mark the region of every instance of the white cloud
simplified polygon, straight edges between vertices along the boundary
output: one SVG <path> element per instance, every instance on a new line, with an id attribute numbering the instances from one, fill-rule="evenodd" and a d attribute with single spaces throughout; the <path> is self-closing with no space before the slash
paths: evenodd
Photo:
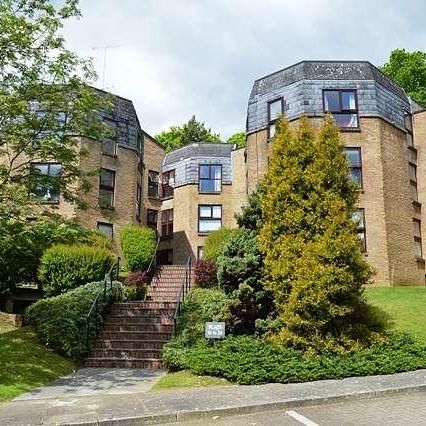
<path id="1" fill-rule="evenodd" d="M 390 2 L 382 0 L 184 0 L 82 0 L 83 19 L 65 25 L 64 33 L 70 48 L 85 56 L 95 56 L 95 63 L 98 73 L 102 74 L 102 51 L 93 51 L 91 47 L 105 45 L 120 46 L 107 50 L 106 88 L 113 92 L 132 99 L 135 104 L 143 128 L 154 134 L 172 125 L 184 122 L 194 113 L 226 139 L 233 132 L 244 129 L 247 100 L 253 80 L 302 59 L 365 59 L 379 65 L 386 59 L 393 48 L 425 49 L 426 35 L 422 19 L 426 12 L 426 6 L 422 0 L 412 0 L 409 4 L 401 0 Z"/>

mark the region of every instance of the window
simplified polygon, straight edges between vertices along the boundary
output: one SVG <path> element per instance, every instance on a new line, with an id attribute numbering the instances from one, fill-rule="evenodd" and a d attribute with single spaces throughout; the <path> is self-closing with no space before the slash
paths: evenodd
<path id="1" fill-rule="evenodd" d="M 414 147 L 413 136 L 413 129 L 412 114 L 409 114 L 405 115 L 405 127 L 407 134 L 407 146 L 410 147 Z"/>
<path id="2" fill-rule="evenodd" d="M 167 210 L 163 210 L 161 213 L 161 234 L 162 238 L 172 238 L 173 236 L 173 209 L 169 209 Z"/>
<path id="3" fill-rule="evenodd" d="M 99 231 L 100 232 L 107 237 L 112 238 L 113 238 L 113 225 L 108 223 L 100 222 L 97 223 L 97 228 Z"/>
<path id="4" fill-rule="evenodd" d="M 158 211 L 153 209 L 148 209 L 147 212 L 147 226 L 155 230 L 157 230 L 158 216 Z"/>
<path id="5" fill-rule="evenodd" d="M 358 188 L 362 188 L 363 184 L 362 179 L 362 167 L 361 152 L 361 148 L 345 148 L 345 151 L 349 165 L 350 169 L 350 179 L 357 184 Z"/>
<path id="6" fill-rule="evenodd" d="M 117 123 L 112 120 L 104 118 L 103 122 L 107 127 L 105 136 L 102 139 L 101 144 L 102 154 L 112 156 L 116 156 L 117 140 Z"/>
<path id="7" fill-rule="evenodd" d="M 222 165 L 207 165 L 199 165 L 199 192 L 213 193 L 217 193 L 221 192 L 222 178 Z"/>
<path id="8" fill-rule="evenodd" d="M 357 209 L 353 214 L 352 218 L 357 225 L 358 229 L 358 236 L 360 240 L 361 248 L 361 250 L 364 254 L 366 251 L 366 235 L 365 218 L 364 209 Z"/>
<path id="9" fill-rule="evenodd" d="M 421 221 L 413 218 L 414 243 L 414 247 L 415 253 L 416 258 L 422 258 L 422 248 L 421 227 Z"/>
<path id="10" fill-rule="evenodd" d="M 45 138 L 45 137 L 54 135 L 58 137 L 63 137 L 66 125 L 67 118 L 65 112 L 55 111 L 37 110 L 35 113 L 38 123 L 38 128 L 34 137 L 39 140 Z M 32 145 L 37 145 L 38 141 L 34 141 Z"/>
<path id="11" fill-rule="evenodd" d="M 138 182 L 137 185 L 136 192 L 135 211 L 135 215 L 137 220 L 140 221 L 141 209 L 141 205 L 142 189 L 140 184 Z"/>
<path id="12" fill-rule="evenodd" d="M 222 205 L 199 205 L 198 212 L 198 232 L 204 233 L 217 230 L 221 228 L 222 224 Z"/>
<path id="13" fill-rule="evenodd" d="M 418 201 L 417 181 L 417 167 L 414 163 L 409 163 L 409 176 L 411 188 L 411 194 L 412 198 L 414 201 Z"/>
<path id="14" fill-rule="evenodd" d="M 284 101 L 282 97 L 275 100 L 268 102 L 267 106 L 268 110 L 268 127 L 267 136 L 269 140 L 275 136 L 276 124 L 277 119 L 283 114 L 284 106 Z"/>
<path id="15" fill-rule="evenodd" d="M 356 90 L 323 90 L 323 98 L 324 112 L 331 112 L 337 124 L 340 128 L 358 128 L 358 116 L 357 105 Z"/>
<path id="16" fill-rule="evenodd" d="M 157 253 L 157 263 L 161 265 L 172 265 L 173 263 L 173 250 L 171 249 L 166 249 L 164 250 L 159 250 Z"/>
<path id="17" fill-rule="evenodd" d="M 60 194 L 60 180 L 59 180 L 62 168 L 61 164 L 55 163 L 32 163 L 32 171 L 34 175 L 34 184 L 32 188 L 32 192 L 37 199 L 47 203 L 58 203 Z"/>
<path id="18" fill-rule="evenodd" d="M 99 204 L 101 208 L 114 209 L 114 200 L 115 178 L 115 171 L 107 169 L 102 168 L 100 176 L 99 199 Z"/>
<path id="19" fill-rule="evenodd" d="M 158 191 L 159 177 L 159 173 L 151 170 L 148 173 L 148 197 L 154 198 L 158 198 Z"/>
<path id="20" fill-rule="evenodd" d="M 198 246 L 197 249 L 197 258 L 198 260 L 202 260 L 204 255 L 204 246 Z"/>
<path id="21" fill-rule="evenodd" d="M 173 197 L 174 191 L 175 175 L 175 171 L 173 170 L 169 170 L 171 171 L 164 172 L 162 175 L 162 197 L 164 198 Z"/>
<path id="22" fill-rule="evenodd" d="M 143 166 L 143 136 L 140 136 L 138 139 L 138 143 L 137 147 L 138 153 L 138 169 L 142 174 Z"/>

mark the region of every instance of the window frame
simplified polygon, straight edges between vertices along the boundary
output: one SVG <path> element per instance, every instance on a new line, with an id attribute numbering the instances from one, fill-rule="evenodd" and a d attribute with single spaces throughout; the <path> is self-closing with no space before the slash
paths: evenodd
<path id="1" fill-rule="evenodd" d="M 114 210 L 115 206 L 115 198 L 116 176 L 116 171 L 111 169 L 103 168 L 101 168 L 101 172 L 99 178 L 99 202 L 101 199 L 101 191 L 109 192 L 112 193 L 112 204 L 106 207 L 100 206 L 103 210 L 104 209 Z M 112 172 L 113 176 L 113 186 L 110 186 L 102 184 L 102 171 Z"/>
<path id="2" fill-rule="evenodd" d="M 359 170 L 360 174 L 360 184 L 358 187 L 359 190 L 363 190 L 363 184 L 362 155 L 362 151 L 361 147 L 344 146 L 344 151 L 349 165 L 350 173 L 354 170 Z M 352 166 L 349 160 L 347 155 L 347 151 L 351 151 L 349 150 L 356 151 L 359 153 L 359 166 Z M 355 183 L 356 183 L 356 181 L 352 179 L 352 175 L 350 175 L 350 179 Z"/>
<path id="3" fill-rule="evenodd" d="M 221 229 L 223 225 L 223 205 L 221 204 L 199 204 L 198 207 L 198 233 L 201 234 L 209 234 L 209 233 L 214 231 L 215 230 L 204 231 L 200 230 L 200 221 L 204 219 L 207 220 L 214 220 L 218 221 L 219 219 L 213 217 L 213 208 L 216 207 L 220 207 L 221 212 L 220 223 L 220 227 L 217 229 Z M 200 214 L 201 212 L 201 208 L 205 208 L 206 207 L 210 207 L 210 212 L 211 212 L 209 217 L 205 216 L 202 217 Z"/>
<path id="4" fill-rule="evenodd" d="M 356 210 L 361 213 L 363 226 L 359 226 L 359 223 L 356 223 L 357 227 L 358 239 L 361 232 L 363 235 L 363 240 L 360 239 L 361 247 L 361 251 L 364 255 L 365 254 L 367 253 L 367 249 L 366 230 L 365 209 L 364 208 L 357 208 Z"/>
<path id="5" fill-rule="evenodd" d="M 202 260 L 204 256 L 204 246 L 197 246 L 197 260 Z"/>
<path id="6" fill-rule="evenodd" d="M 414 241 L 415 245 L 414 250 L 415 257 L 418 259 L 423 259 L 422 239 L 421 224 L 421 220 L 419 219 L 413 218 L 413 226 Z M 415 230 L 414 223 L 417 223 L 419 227 L 419 235 L 416 235 L 416 233 L 414 231 Z M 420 250 L 420 258 L 418 255 L 417 257 L 416 248 L 416 244 L 419 244 Z"/>
<path id="7" fill-rule="evenodd" d="M 62 164 L 58 162 L 31 162 L 30 165 L 33 174 L 37 166 L 47 166 L 47 172 L 46 174 L 39 172 L 38 175 L 43 176 L 47 176 L 51 179 L 56 179 L 60 178 L 62 171 Z M 34 194 L 35 198 L 40 202 L 44 204 L 59 204 L 60 202 L 61 193 L 60 188 L 60 184 L 57 193 L 57 200 L 44 200 L 38 197 Z M 60 166 L 60 171 L 58 175 L 51 175 L 50 172 L 51 166 Z M 34 186 L 41 185 L 49 185 L 49 183 L 44 183 L 44 184 L 40 182 L 35 184 L 31 189 L 32 193 L 34 189 Z"/>
<path id="8" fill-rule="evenodd" d="M 414 163 L 410 161 L 408 163 L 408 175 L 411 188 L 412 187 L 415 194 L 415 199 L 414 197 L 413 201 L 418 202 L 418 187 L 417 168 L 417 164 Z M 414 168 L 414 170 L 415 180 L 412 179 L 410 169 L 411 169 Z"/>
<path id="9" fill-rule="evenodd" d="M 148 227 L 155 230 L 156 232 L 158 229 L 158 215 L 159 211 L 156 209 L 149 209 L 148 207 L 147 212 L 147 221 L 146 219 L 147 227 Z M 151 225 L 154 225 L 154 222 L 151 222 L 149 219 L 150 213 L 155 213 L 155 227 Z"/>
<path id="10" fill-rule="evenodd" d="M 276 132 L 276 128 L 273 136 L 271 136 L 270 132 L 270 128 L 272 125 L 276 125 L 278 118 L 284 114 L 284 108 L 285 104 L 283 95 L 267 102 L 267 137 L 268 141 L 270 140 L 274 137 Z M 271 119 L 271 105 L 279 101 L 281 101 L 281 113 L 277 118 Z"/>
<path id="11" fill-rule="evenodd" d="M 156 171 L 152 170 L 148 170 L 148 194 L 148 198 L 155 199 L 159 199 L 159 185 L 160 173 Z M 150 175 L 151 173 L 155 174 L 157 178 L 156 187 L 156 194 L 154 195 L 150 194 L 150 188 L 152 188 L 151 184 Z"/>
<path id="12" fill-rule="evenodd" d="M 141 221 L 141 217 L 142 197 L 142 187 L 140 183 L 138 181 L 137 183 L 136 190 L 135 209 L 135 213 L 136 219 L 139 223 Z"/>
<path id="13" fill-rule="evenodd" d="M 174 212 L 172 207 L 171 209 L 169 209 L 161 210 L 161 224 L 160 222 L 161 230 L 161 239 L 169 239 L 173 238 L 174 228 Z M 167 217 L 168 220 L 164 221 L 163 222 L 163 217 Z M 163 232 L 163 229 L 164 225 L 166 229 L 166 233 Z M 171 221 L 170 219 L 171 216 Z"/>
<path id="14" fill-rule="evenodd" d="M 108 238 L 114 239 L 114 233 L 113 224 L 105 222 L 98 221 L 97 224 L 97 230 L 102 233 L 102 234 Z M 105 226 L 111 229 L 111 236 L 106 235 L 106 234 L 101 231 L 100 230 L 99 225 Z"/>
<path id="15" fill-rule="evenodd" d="M 113 136 L 106 136 L 102 137 L 101 142 L 101 154 L 110 157 L 115 158 L 117 157 L 118 135 L 118 123 L 116 120 L 105 117 L 103 117 L 102 121 L 103 121 L 105 125 L 112 129 L 113 126 L 107 123 L 113 123 L 115 135 Z M 111 142 L 111 140 L 114 144 L 114 148 L 113 153 L 104 150 L 104 142 Z"/>
<path id="16" fill-rule="evenodd" d="M 202 194 L 219 194 L 222 192 L 223 170 L 223 166 L 224 165 L 215 163 L 210 164 L 206 163 L 200 163 L 198 166 L 198 192 Z M 216 167 L 220 167 L 220 190 L 218 191 L 202 191 L 201 189 L 201 185 L 202 181 L 218 181 L 219 179 L 210 178 L 212 174 L 211 171 L 212 166 Z M 206 167 L 206 165 L 209 169 L 209 178 L 202 178 L 201 175 L 201 167 Z"/>
<path id="17" fill-rule="evenodd" d="M 172 169 L 162 173 L 161 180 L 161 189 L 162 199 L 171 198 L 175 197 L 174 196 L 174 187 L 169 184 L 171 178 L 172 176 L 175 183 L 175 169 Z"/>
<path id="18" fill-rule="evenodd" d="M 322 95 L 323 111 L 325 114 L 330 113 L 334 118 L 334 115 L 341 115 L 356 114 L 357 122 L 357 126 L 352 127 L 348 127 L 340 126 L 337 120 L 335 120 L 338 128 L 342 131 L 351 131 L 360 129 L 359 116 L 359 109 L 357 89 L 348 88 L 344 89 L 334 88 L 336 89 L 331 88 L 327 89 L 322 89 Z M 340 111 L 327 111 L 325 108 L 325 92 L 339 92 L 339 103 Z M 355 109 L 342 109 L 342 93 L 347 93 L 352 91 L 354 94 L 355 105 Z"/>

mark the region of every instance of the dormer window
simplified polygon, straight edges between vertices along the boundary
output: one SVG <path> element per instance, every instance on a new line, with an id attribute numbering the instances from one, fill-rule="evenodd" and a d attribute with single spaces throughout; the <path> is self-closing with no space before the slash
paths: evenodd
<path id="1" fill-rule="evenodd" d="M 339 128 L 359 128 L 356 90 L 348 89 L 343 90 L 323 90 L 323 98 L 324 112 L 331 112 Z"/>
<path id="2" fill-rule="evenodd" d="M 199 164 L 199 193 L 220 193 L 222 184 L 222 166 L 217 164 Z"/>
<path id="3" fill-rule="evenodd" d="M 272 139 L 275 135 L 276 127 L 276 122 L 279 117 L 283 114 L 284 106 L 284 101 L 282 97 L 279 98 L 272 101 L 268 102 L 268 128 L 267 135 L 268 139 Z"/>

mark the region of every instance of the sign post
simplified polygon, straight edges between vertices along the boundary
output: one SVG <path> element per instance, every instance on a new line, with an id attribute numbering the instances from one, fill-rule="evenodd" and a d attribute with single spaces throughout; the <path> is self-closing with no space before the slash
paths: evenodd
<path id="1" fill-rule="evenodd" d="M 206 322 L 205 325 L 205 338 L 210 339 L 217 339 L 224 338 L 225 336 L 225 322 Z"/>

